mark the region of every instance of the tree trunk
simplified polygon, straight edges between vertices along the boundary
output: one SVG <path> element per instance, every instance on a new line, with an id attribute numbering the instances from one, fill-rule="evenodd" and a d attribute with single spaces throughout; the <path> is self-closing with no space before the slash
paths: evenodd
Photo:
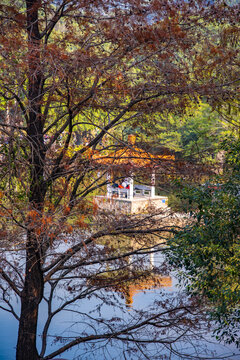
<path id="1" fill-rule="evenodd" d="M 16 360 L 38 360 L 39 356 L 36 347 L 36 339 L 37 329 L 38 313 L 39 303 L 41 302 L 43 294 L 43 275 L 41 269 L 41 264 L 39 254 L 37 247 L 37 241 L 29 231 L 28 238 L 28 244 L 26 252 L 27 259 L 25 281 L 21 299 L 21 311 L 18 336 Z"/>
<path id="2" fill-rule="evenodd" d="M 29 162 L 31 181 L 29 197 L 29 210 L 35 210 L 38 214 L 40 220 L 44 206 L 45 187 L 43 178 L 44 172 L 44 162 L 45 154 L 43 136 L 43 121 L 41 111 L 41 106 L 43 82 L 43 76 L 41 66 L 41 46 L 38 19 L 38 11 L 41 1 L 39 0 L 26 0 L 27 21 L 28 43 L 28 96 L 29 108 L 27 126 L 27 132 L 31 157 Z M 21 310 L 18 335 L 16 358 L 18 360 L 36 360 L 40 359 L 36 346 L 38 315 L 38 308 L 43 296 L 43 274 L 41 268 L 42 245 L 40 242 L 40 237 L 35 236 L 34 229 L 30 223 L 28 229 L 26 247 L 26 266 L 24 286 L 21 296 Z M 25 222 L 28 223 L 28 218 Z"/>

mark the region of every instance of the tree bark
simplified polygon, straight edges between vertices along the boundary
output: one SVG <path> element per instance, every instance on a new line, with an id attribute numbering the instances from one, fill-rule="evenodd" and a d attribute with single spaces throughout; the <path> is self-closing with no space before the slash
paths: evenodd
<path id="1" fill-rule="evenodd" d="M 24 287 L 21 298 L 21 311 L 18 336 L 16 360 L 38 360 L 39 358 L 38 352 L 36 346 L 37 323 L 38 319 L 38 313 L 39 303 L 41 302 L 43 294 L 43 275 L 41 269 L 41 264 L 39 254 L 36 250 L 37 246 L 37 240 L 29 231 L 26 254 L 27 259 L 26 266 L 26 273 Z"/>

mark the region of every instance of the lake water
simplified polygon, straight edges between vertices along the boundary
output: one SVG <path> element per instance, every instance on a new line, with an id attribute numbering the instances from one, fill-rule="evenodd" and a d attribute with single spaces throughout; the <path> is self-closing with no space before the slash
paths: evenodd
<path id="1" fill-rule="evenodd" d="M 142 284 L 133 288 L 129 288 L 128 298 L 122 296 L 122 293 L 114 293 L 115 301 L 119 301 L 120 308 L 114 308 L 103 304 L 102 311 L 102 316 L 108 320 L 113 316 L 123 318 L 126 323 L 134 320 L 134 310 L 149 309 L 153 300 L 160 297 L 161 301 L 169 300 L 173 301 L 179 297 L 182 291 L 177 285 L 177 281 L 174 277 L 162 276 L 162 287 L 156 288 Z M 201 336 L 199 332 L 199 338 L 192 339 L 192 343 L 182 342 L 178 342 L 176 349 L 186 354 L 197 354 L 204 359 L 211 358 L 215 360 L 220 359 L 230 359 L 235 360 L 240 359 L 240 352 L 232 346 L 227 346 L 215 342 L 209 333 Z M 49 337 L 47 353 L 51 352 L 59 347 L 59 344 L 54 343 L 54 337 L 56 334 L 64 336 L 72 336 L 82 332 L 83 328 L 87 332 L 91 323 L 96 327 L 95 320 L 86 322 L 77 322 L 72 326 L 76 319 L 77 313 L 66 311 L 57 316 L 53 325 L 50 329 L 51 336 Z M 0 310 L 0 335 L 0 360 L 14 360 L 17 334 L 17 321 L 7 312 Z M 108 343 L 107 347 L 107 351 L 98 351 L 99 347 L 93 348 L 91 352 L 89 348 L 85 350 L 76 348 L 71 350 L 56 358 L 61 359 L 74 360 L 92 360 L 96 359 L 101 360 L 111 359 L 120 360 L 125 358 L 122 356 L 122 349 L 118 348 L 115 343 Z M 81 304 L 80 308 L 74 308 L 74 310 L 89 314 L 96 309 L 100 302 L 101 294 L 99 292 L 99 298 L 85 299 L 81 300 Z M 172 353 L 170 357 L 168 349 L 163 345 L 159 354 L 158 360 L 172 360 L 189 359 L 189 357 L 181 357 L 177 354 Z M 43 303 L 40 310 L 39 332 L 45 322 L 47 308 Z M 148 347 L 148 355 L 155 354 L 155 347 L 153 345 Z M 141 359 L 140 354 L 136 354 L 135 357 L 125 357 L 127 359 Z M 155 257 L 155 266 L 163 260 L 159 257 Z M 61 304 L 61 297 L 55 299 L 55 304 Z M 107 292 L 110 301 L 111 292 Z M 126 311 L 121 311 L 121 306 Z M 96 312 L 92 315 L 96 317 Z M 98 323 L 98 327 L 103 326 Z"/>

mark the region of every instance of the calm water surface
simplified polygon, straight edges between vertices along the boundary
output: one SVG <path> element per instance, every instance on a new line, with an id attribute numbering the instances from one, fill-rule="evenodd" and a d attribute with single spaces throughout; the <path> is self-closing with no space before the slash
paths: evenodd
<path id="1" fill-rule="evenodd" d="M 15 350 L 17 334 L 17 321 L 8 313 L 0 309 L 0 360 L 14 360 L 15 356 Z M 160 289 L 154 289 L 134 292 L 132 299 L 132 309 L 142 309 L 147 308 L 156 297 L 161 295 L 161 297 L 172 298 L 177 295 L 180 290 L 177 286 L 177 281 L 173 276 L 172 279 L 169 283 L 169 277 L 165 283 L 166 286 Z M 213 360 L 221 358 L 236 360 L 240 360 L 240 353 L 233 347 L 227 346 L 217 343 L 208 334 L 207 340 L 199 339 L 199 343 L 201 344 L 202 352 L 206 347 L 210 352 Z M 66 312 L 61 312 L 60 316 L 57 317 L 53 327 L 50 328 L 50 332 L 53 336 L 56 334 L 66 336 L 74 331 L 74 332 L 81 331 L 83 325 L 78 324 L 73 329 L 71 326 L 72 321 L 74 321 L 75 317 L 74 313 Z M 61 359 L 59 358 L 70 360 L 91 360 L 96 358 L 90 354 L 82 355 L 84 354 L 79 355 L 78 349 L 74 349 L 56 358 Z M 89 307 L 94 308 L 98 302 L 97 300 L 91 300 L 91 305 L 89 300 L 81 300 L 81 312 L 85 311 L 89 312 Z M 193 345 L 183 343 L 178 345 L 184 353 L 193 353 L 194 346 L 198 344 L 196 340 Z M 107 308 L 103 308 L 103 315 L 108 318 L 112 316 L 124 316 L 118 310 L 113 311 L 110 315 L 108 306 Z M 110 348 L 111 356 L 115 359 L 119 360 L 123 359 L 119 354 L 118 348 Z M 46 314 L 46 308 L 43 303 L 41 310 L 42 315 L 40 316 L 39 329 L 43 326 L 44 320 L 44 314 Z M 54 344 L 53 338 L 49 340 L 47 353 L 58 348 L 58 344 Z M 166 359 L 173 360 L 181 360 L 178 356 L 171 355 L 171 357 L 166 354 Z M 155 258 L 155 265 L 162 261 L 161 258 Z M 100 356 L 98 354 L 97 359 L 100 360 L 105 360 L 104 355 Z M 203 352 L 202 355 L 203 359 L 209 359 L 209 356 L 205 356 Z M 132 311 L 130 306 L 128 308 L 128 314 Z M 163 355 L 159 356 L 159 360 L 163 359 Z M 136 354 L 136 360 L 140 359 Z M 161 354 L 163 354 L 165 350 L 163 349 Z M 232 356 L 234 351 L 235 356 Z M 122 299 L 123 302 L 127 300 Z"/>

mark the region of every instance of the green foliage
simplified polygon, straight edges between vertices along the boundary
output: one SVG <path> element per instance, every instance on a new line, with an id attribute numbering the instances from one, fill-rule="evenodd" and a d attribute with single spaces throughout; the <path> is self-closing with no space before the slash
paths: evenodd
<path id="1" fill-rule="evenodd" d="M 233 342 L 239 347 L 240 341 L 238 332 L 240 327 L 239 309 L 240 301 L 240 182 L 240 163 L 239 159 L 240 141 L 228 140 L 223 143 L 223 148 L 226 152 L 226 166 L 223 175 L 215 179 L 219 183 L 205 184 L 197 188 L 187 186 L 182 193 L 182 198 L 192 206 L 190 214 L 193 221 L 175 236 L 170 242 L 169 261 L 172 265 L 181 270 L 181 278 L 186 284 L 189 291 L 204 297 L 209 303 L 210 315 L 218 322 L 217 339 L 223 339 L 229 343 Z"/>
<path id="2" fill-rule="evenodd" d="M 210 107 L 206 104 L 201 104 L 198 110 L 194 111 L 192 115 L 189 118 L 185 119 L 184 124 L 180 127 L 181 141 L 181 147 L 183 150 L 185 156 L 189 156 L 194 157 L 200 160 L 200 159 L 204 158 L 209 160 L 214 154 L 217 150 L 219 145 L 219 141 L 223 135 L 227 131 L 224 128 L 223 124 L 219 121 L 219 117 L 217 113 L 212 111 Z"/>
<path id="3" fill-rule="evenodd" d="M 187 212 L 189 207 L 189 204 L 187 200 L 179 197 L 177 194 L 173 193 L 168 196 L 168 205 L 171 209 L 172 211 L 177 212 Z"/>
<path id="4" fill-rule="evenodd" d="M 227 127 L 222 121 L 218 113 L 212 110 L 208 104 L 202 102 L 198 106 L 194 105 L 186 110 L 185 115 L 180 116 L 169 114 L 156 114 L 149 116 L 146 122 L 143 122 L 141 128 L 138 124 L 138 131 L 143 141 L 151 142 L 155 146 L 163 146 L 175 151 L 180 151 L 185 156 L 193 158 L 197 160 L 212 160 L 219 147 L 219 143 L 223 137 L 231 132 L 230 126 Z"/>

